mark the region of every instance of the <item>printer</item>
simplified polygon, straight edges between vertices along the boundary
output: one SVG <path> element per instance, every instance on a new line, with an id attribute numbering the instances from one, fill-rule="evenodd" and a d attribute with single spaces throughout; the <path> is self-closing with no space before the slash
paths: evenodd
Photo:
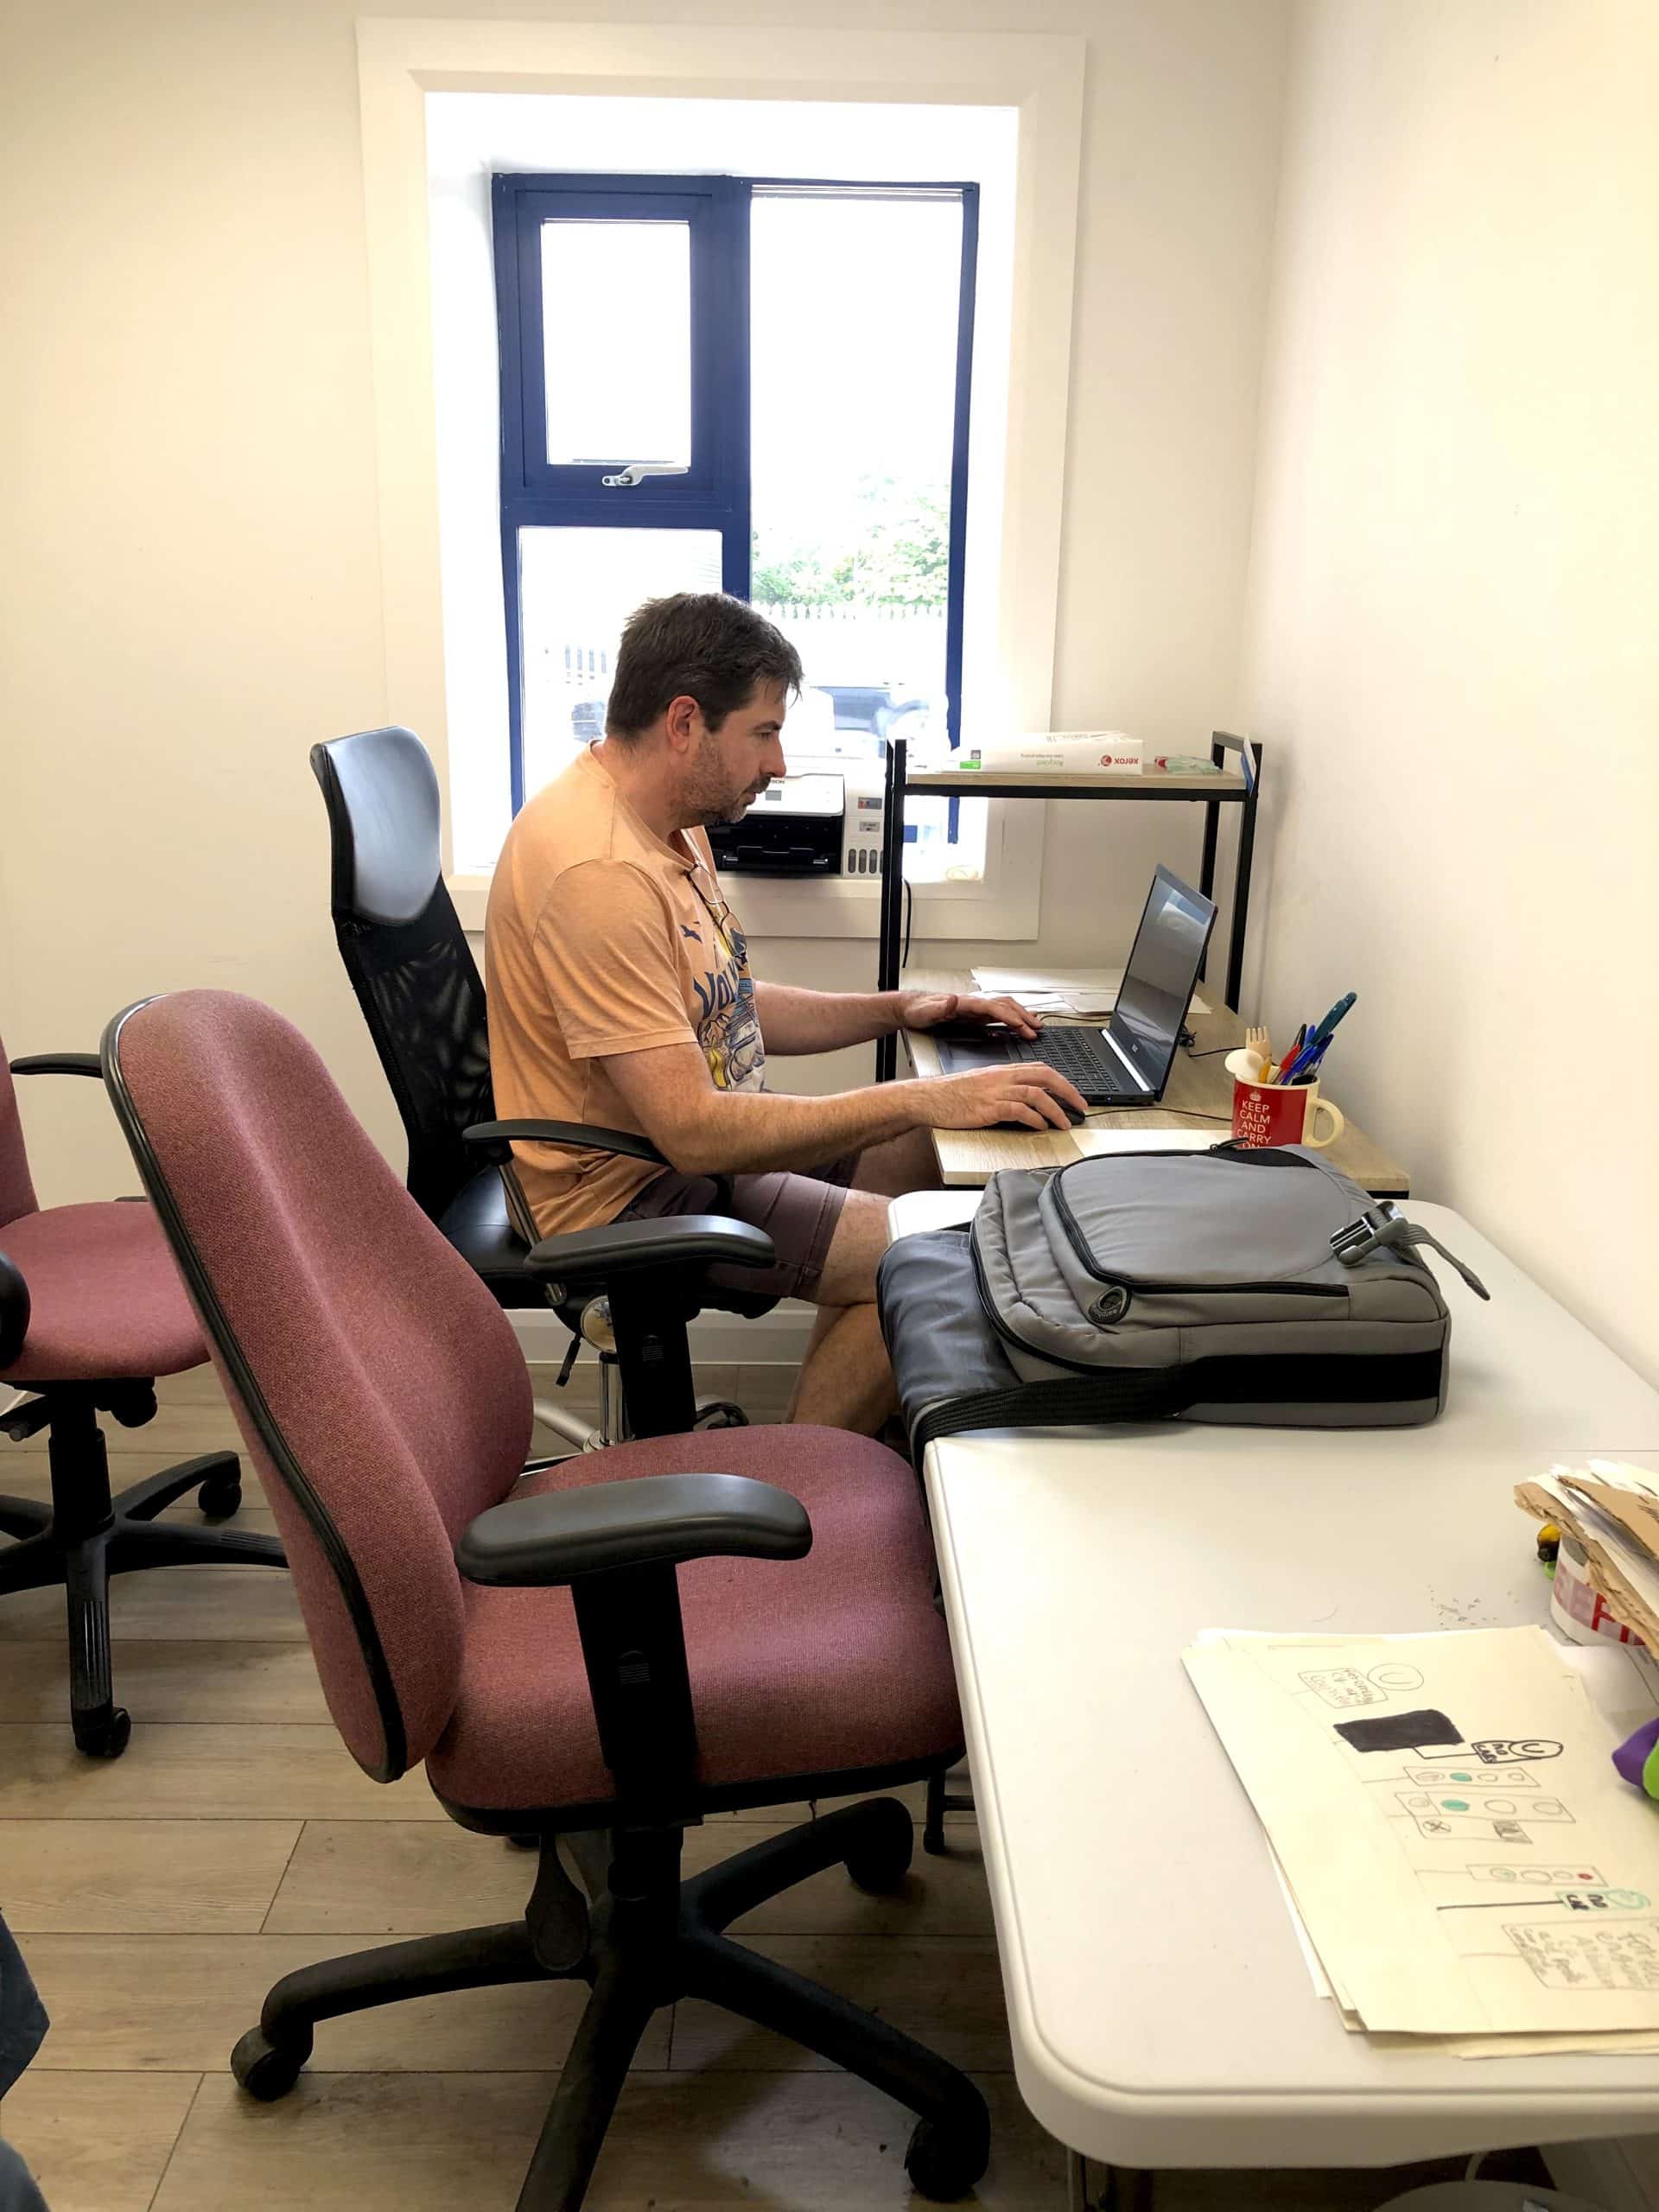
<path id="1" fill-rule="evenodd" d="M 801 759 L 753 802 L 739 822 L 713 823 L 708 832 L 717 867 L 723 871 L 792 876 L 842 874 L 874 876 L 880 873 L 884 772 L 880 760 L 837 756 L 827 761 Z"/>

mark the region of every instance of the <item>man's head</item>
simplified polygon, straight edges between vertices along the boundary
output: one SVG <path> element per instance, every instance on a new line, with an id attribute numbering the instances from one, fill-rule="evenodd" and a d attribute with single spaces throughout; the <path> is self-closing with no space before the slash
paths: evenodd
<path id="1" fill-rule="evenodd" d="M 788 705 L 802 687 L 803 673 L 798 654 L 786 639 L 747 603 L 725 594 L 685 593 L 647 602 L 632 616 L 621 637 L 607 716 L 607 741 L 629 757 L 658 750 L 674 811 L 683 826 L 735 820 L 772 779 L 785 772 L 780 734 Z"/>

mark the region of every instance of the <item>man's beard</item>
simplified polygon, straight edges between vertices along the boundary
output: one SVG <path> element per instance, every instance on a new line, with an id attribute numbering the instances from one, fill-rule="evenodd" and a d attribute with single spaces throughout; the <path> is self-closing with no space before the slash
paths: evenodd
<path id="1" fill-rule="evenodd" d="M 705 756 L 699 760 L 697 772 L 686 794 L 687 805 L 693 810 L 693 822 L 706 828 L 716 823 L 734 823 L 741 820 L 756 798 L 772 783 L 769 775 L 733 794 L 719 767 L 717 756 L 712 760 Z"/>
<path id="2" fill-rule="evenodd" d="M 707 828 L 718 823 L 734 824 L 742 819 L 756 793 L 747 790 L 735 799 L 716 798 L 713 793 L 698 791 L 689 795 L 688 803 L 694 810 L 692 818 L 695 824 Z"/>

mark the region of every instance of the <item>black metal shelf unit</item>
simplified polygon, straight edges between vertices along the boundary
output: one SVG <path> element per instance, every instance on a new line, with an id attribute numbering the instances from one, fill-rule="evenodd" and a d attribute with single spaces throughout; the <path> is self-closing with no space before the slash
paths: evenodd
<path id="1" fill-rule="evenodd" d="M 1221 779 L 1150 775 L 1098 776 L 1090 780 L 999 777 L 995 772 L 908 776 L 904 740 L 889 739 L 887 747 L 878 947 L 878 990 L 897 989 L 900 966 L 904 806 L 907 794 L 969 796 L 1016 799 L 1082 799 L 1139 803 L 1198 803 L 1205 807 L 1199 889 L 1213 897 L 1221 806 L 1232 804 L 1241 809 L 1234 874 L 1225 999 L 1236 1009 L 1241 984 L 1262 752 L 1258 741 L 1218 731 L 1211 736 L 1211 760 L 1222 772 Z M 896 1071 L 896 1039 L 890 1035 L 877 1043 L 877 1081 L 891 1080 Z M 1228 754 L 1237 754 L 1237 768 L 1227 768 Z"/>

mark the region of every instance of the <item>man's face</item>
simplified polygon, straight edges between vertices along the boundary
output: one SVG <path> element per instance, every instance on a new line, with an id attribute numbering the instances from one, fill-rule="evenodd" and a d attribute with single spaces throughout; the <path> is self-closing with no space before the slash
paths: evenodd
<path id="1" fill-rule="evenodd" d="M 697 742 L 688 756 L 683 799 L 687 825 L 736 821 L 772 779 L 786 773 L 781 736 L 786 712 L 785 689 L 780 685 L 760 686 L 747 703 L 730 711 L 717 730 L 709 730 L 699 717 Z"/>

